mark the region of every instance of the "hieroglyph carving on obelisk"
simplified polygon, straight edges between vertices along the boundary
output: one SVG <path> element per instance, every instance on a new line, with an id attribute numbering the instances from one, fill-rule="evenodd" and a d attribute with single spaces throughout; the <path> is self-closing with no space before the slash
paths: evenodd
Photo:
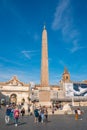
<path id="1" fill-rule="evenodd" d="M 49 77 L 48 74 L 49 76 L 48 71 L 48 51 L 47 38 L 47 32 L 45 26 L 44 27 L 42 34 L 42 53 L 41 66 L 41 87 L 48 87 L 49 85 Z"/>

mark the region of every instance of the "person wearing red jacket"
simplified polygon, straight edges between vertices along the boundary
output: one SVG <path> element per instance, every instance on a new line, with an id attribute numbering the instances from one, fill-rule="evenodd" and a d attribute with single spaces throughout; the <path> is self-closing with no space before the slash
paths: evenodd
<path id="1" fill-rule="evenodd" d="M 14 116 L 15 122 L 15 126 L 18 126 L 19 112 L 19 110 L 17 106 L 14 110 Z"/>

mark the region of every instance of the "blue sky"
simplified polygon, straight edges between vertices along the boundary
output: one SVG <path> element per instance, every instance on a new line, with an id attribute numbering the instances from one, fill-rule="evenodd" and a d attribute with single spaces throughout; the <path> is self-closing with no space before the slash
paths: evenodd
<path id="1" fill-rule="evenodd" d="M 64 70 L 64 66 L 66 66 L 71 76 L 71 80 L 76 81 L 80 81 L 86 79 L 87 79 L 87 4 L 86 0 L 32 0 L 0 0 L 0 81 L 6 81 L 12 78 L 13 75 L 17 75 L 18 78 L 23 82 L 27 83 L 31 82 L 40 83 L 41 58 L 41 52 L 42 30 L 45 23 L 48 35 L 48 42 L 49 70 L 49 74 L 50 84 L 58 84 Z"/>

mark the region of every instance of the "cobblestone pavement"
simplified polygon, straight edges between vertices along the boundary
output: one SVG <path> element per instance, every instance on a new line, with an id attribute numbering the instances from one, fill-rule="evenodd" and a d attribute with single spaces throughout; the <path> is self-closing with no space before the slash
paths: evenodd
<path id="1" fill-rule="evenodd" d="M 16 128 L 14 124 L 11 120 L 10 123 L 7 125 L 5 124 L 4 119 L 4 111 L 2 110 L 0 110 L 0 130 L 87 130 L 87 112 L 86 110 L 83 116 L 83 120 L 81 120 L 75 121 L 74 116 L 75 115 L 50 115 L 49 117 L 49 121 L 46 123 L 37 123 L 39 124 L 34 123 L 34 116 L 26 116 L 22 119 L 20 116 L 19 124 Z"/>

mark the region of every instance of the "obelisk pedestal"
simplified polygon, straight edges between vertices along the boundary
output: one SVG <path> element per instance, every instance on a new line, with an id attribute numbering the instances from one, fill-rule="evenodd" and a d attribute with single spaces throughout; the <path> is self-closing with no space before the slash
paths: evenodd
<path id="1" fill-rule="evenodd" d="M 42 106 L 51 106 L 52 105 L 50 99 L 50 87 L 42 87 L 39 91 L 39 104 Z"/>

